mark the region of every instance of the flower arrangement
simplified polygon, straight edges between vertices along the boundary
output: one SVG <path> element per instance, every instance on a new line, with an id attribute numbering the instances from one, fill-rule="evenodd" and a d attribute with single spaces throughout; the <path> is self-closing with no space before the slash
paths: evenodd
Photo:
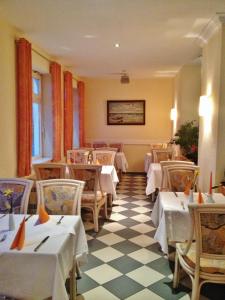
<path id="1" fill-rule="evenodd" d="M 13 213 L 13 200 L 14 196 L 13 198 L 14 193 L 13 190 L 9 189 L 7 189 L 3 191 L 3 195 L 6 197 L 7 201 L 5 201 L 5 205 L 6 209 L 8 209 L 10 213 Z"/>
<path id="2" fill-rule="evenodd" d="M 187 122 L 182 125 L 181 125 L 179 129 L 175 135 L 174 140 L 176 144 L 180 144 L 184 156 L 185 156 L 189 159 L 197 164 L 198 156 L 198 144 L 199 128 L 195 121 L 189 121 L 191 122 Z"/>

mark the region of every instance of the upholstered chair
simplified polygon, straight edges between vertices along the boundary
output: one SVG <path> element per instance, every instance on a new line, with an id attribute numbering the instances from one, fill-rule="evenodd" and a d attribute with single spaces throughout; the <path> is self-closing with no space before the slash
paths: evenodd
<path id="1" fill-rule="evenodd" d="M 176 245 L 176 249 L 175 268 L 173 282 L 173 287 L 176 289 L 179 283 L 180 267 L 188 274 L 191 279 L 192 285 L 192 293 L 191 300 L 199 300 L 200 296 L 200 291 L 203 284 L 209 282 L 221 284 L 225 284 L 225 204 L 213 204 L 189 204 L 189 209 L 192 220 L 192 225 L 190 237 L 188 242 L 178 243 Z"/>
<path id="2" fill-rule="evenodd" d="M 84 193 L 83 191 L 81 202 L 81 208 L 86 208 L 91 210 L 93 214 L 93 219 L 94 229 L 97 233 L 99 230 L 99 225 L 98 220 L 101 207 L 104 206 L 104 217 L 107 218 L 107 194 L 102 191 L 100 179 L 101 169 L 102 167 L 99 165 L 81 165 L 76 164 L 72 165 L 68 165 L 70 177 L 77 180 L 81 180 L 85 182 Z"/>
<path id="3" fill-rule="evenodd" d="M 117 148 L 118 153 L 119 152 L 123 152 L 123 144 L 121 143 L 109 143 L 109 147 L 116 148 Z"/>
<path id="4" fill-rule="evenodd" d="M 152 152 L 153 158 L 153 162 L 156 163 L 160 163 L 160 161 L 162 161 L 171 160 L 173 157 L 173 152 L 172 150 L 160 149 L 153 149 Z"/>
<path id="5" fill-rule="evenodd" d="M 192 187 L 193 185 L 194 189 L 197 184 L 197 182 L 198 176 L 195 176 L 195 174 L 198 174 L 199 170 L 199 166 L 191 165 L 186 165 L 180 164 L 179 166 L 177 165 L 173 165 L 164 167 L 164 172 L 165 172 L 168 183 L 168 187 L 169 191 L 182 192 L 184 191 L 188 183 L 188 182 L 192 182 Z"/>
<path id="6" fill-rule="evenodd" d="M 37 197 L 38 201 L 37 210 L 38 211 L 41 204 L 44 206 L 48 214 L 59 215 L 79 215 L 80 213 L 81 202 L 81 198 L 85 182 L 76 180 L 66 179 L 54 179 L 50 180 L 36 181 Z"/>
<path id="7" fill-rule="evenodd" d="M 34 164 L 33 166 L 37 180 L 41 180 L 54 179 L 65 178 L 66 166 L 65 164 L 57 163 L 43 163 L 39 164 Z"/>
<path id="8" fill-rule="evenodd" d="M 17 214 L 21 213 L 26 214 L 27 212 L 30 193 L 33 185 L 33 181 L 27 179 L 15 178 L 1 178 L 0 181 L 0 213 L 4 214 L 9 213 L 11 209 L 11 204 L 12 206 L 12 211 Z M 9 193 L 8 196 L 6 195 L 8 190 Z"/>
<path id="9" fill-rule="evenodd" d="M 89 151 L 85 149 L 77 149 L 73 150 L 68 150 L 67 153 L 67 163 L 74 163 L 83 164 L 87 164 L 88 162 Z"/>
<path id="10" fill-rule="evenodd" d="M 116 152 L 112 151 L 102 150 L 95 150 L 92 152 L 93 158 L 93 162 L 94 164 L 107 165 L 114 165 L 115 156 Z"/>
<path id="11" fill-rule="evenodd" d="M 106 142 L 99 142 L 95 141 L 97 142 L 93 142 L 93 148 L 96 148 L 94 149 L 98 148 L 107 147 L 108 146 Z"/>
<path id="12" fill-rule="evenodd" d="M 168 189 L 168 182 L 166 174 L 165 169 L 164 167 L 171 166 L 190 165 L 194 165 L 194 162 L 188 161 L 171 160 L 167 161 L 160 161 L 161 168 L 162 174 L 161 187 L 161 191 L 169 190 Z"/>

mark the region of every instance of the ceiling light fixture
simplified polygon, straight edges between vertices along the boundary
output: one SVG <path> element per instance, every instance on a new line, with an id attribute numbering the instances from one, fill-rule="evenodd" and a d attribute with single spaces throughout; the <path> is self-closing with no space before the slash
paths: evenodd
<path id="1" fill-rule="evenodd" d="M 115 43 L 114 46 L 115 48 L 119 48 L 120 46 L 120 44 L 119 43 Z"/>

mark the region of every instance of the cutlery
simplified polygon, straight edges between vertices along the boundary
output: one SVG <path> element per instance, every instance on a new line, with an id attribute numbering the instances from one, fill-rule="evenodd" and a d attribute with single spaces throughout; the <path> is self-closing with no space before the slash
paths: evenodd
<path id="1" fill-rule="evenodd" d="M 183 209 L 184 211 L 185 209 L 184 202 L 182 201 L 181 200 L 181 205 Z"/>
<path id="2" fill-rule="evenodd" d="M 6 216 L 6 214 L 5 214 L 1 216 L 0 219 Z"/>
<path id="3" fill-rule="evenodd" d="M 44 238 L 34 249 L 35 252 L 37 252 L 40 247 L 48 240 L 50 236 L 48 236 Z"/>
<path id="4" fill-rule="evenodd" d="M 63 216 L 62 215 L 56 224 L 58 225 L 61 224 L 62 219 L 65 217 Z"/>
<path id="5" fill-rule="evenodd" d="M 0 242 L 2 242 L 6 240 L 7 236 L 7 234 L 4 234 L 2 238 L 1 237 Z"/>
<path id="6" fill-rule="evenodd" d="M 174 190 L 174 194 L 177 198 L 178 196 L 178 195 Z"/>
<path id="7" fill-rule="evenodd" d="M 29 215 L 29 216 L 25 218 L 25 222 L 29 220 L 33 215 Z"/>

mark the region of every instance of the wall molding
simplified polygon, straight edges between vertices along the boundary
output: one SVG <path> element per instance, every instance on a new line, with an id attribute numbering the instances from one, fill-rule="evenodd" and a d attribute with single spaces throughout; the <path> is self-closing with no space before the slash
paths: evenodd
<path id="1" fill-rule="evenodd" d="M 225 24 L 225 12 L 223 13 L 218 13 L 209 20 L 209 21 L 197 37 L 201 47 L 203 47 L 209 40 L 218 29 L 221 28 L 222 24 Z"/>
<path id="2" fill-rule="evenodd" d="M 146 139 L 142 140 L 136 139 L 122 139 L 122 140 L 118 138 L 117 139 L 101 138 L 94 138 L 96 139 L 87 138 L 86 141 L 88 143 L 98 142 L 115 143 L 122 143 L 125 145 L 148 145 L 158 143 L 168 143 L 169 141 L 169 139 L 167 138 L 147 140 Z"/>

